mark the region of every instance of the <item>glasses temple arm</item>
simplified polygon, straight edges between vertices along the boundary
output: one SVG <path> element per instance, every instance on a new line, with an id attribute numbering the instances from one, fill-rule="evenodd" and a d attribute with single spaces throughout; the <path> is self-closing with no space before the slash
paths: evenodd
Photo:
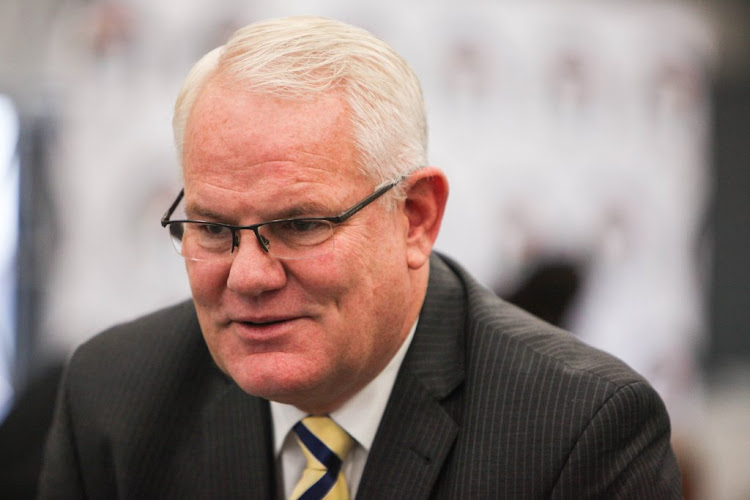
<path id="1" fill-rule="evenodd" d="M 342 214 L 338 216 L 327 219 L 335 223 L 340 223 L 345 221 L 356 213 L 391 189 L 405 178 L 405 176 L 403 176 L 395 181 L 382 187 L 363 200 L 358 203 Z"/>
<path id="2" fill-rule="evenodd" d="M 182 188 L 177 196 L 175 200 L 169 208 L 162 217 L 161 222 L 162 227 L 166 227 L 169 222 L 171 216 L 182 199 L 184 195 L 184 188 Z"/>

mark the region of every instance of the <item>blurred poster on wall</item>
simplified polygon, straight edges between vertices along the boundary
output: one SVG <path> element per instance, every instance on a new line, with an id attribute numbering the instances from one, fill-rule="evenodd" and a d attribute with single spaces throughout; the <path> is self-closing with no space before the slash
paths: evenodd
<path id="1" fill-rule="evenodd" d="M 697 10 L 679 2 L 476 3 L 469 10 L 447 1 L 428 15 L 429 39 L 408 55 L 422 71 L 431 125 L 431 161 L 447 170 L 452 190 L 437 248 L 457 257 L 488 285 L 507 299 L 524 298 L 523 305 L 570 330 L 589 343 L 618 356 L 647 377 L 662 394 L 678 427 L 690 416 L 700 382 L 698 359 L 706 338 L 705 217 L 711 190 L 710 157 L 710 82 L 717 63 L 716 42 L 708 21 Z"/>
<path id="2" fill-rule="evenodd" d="M 511 297 L 544 269 L 565 269 L 571 286 L 554 294 L 556 320 L 590 343 L 618 355 L 652 381 L 679 420 L 681 398 L 694 383 L 696 355 L 705 337 L 704 280 L 699 251 L 710 183 L 708 82 L 716 59 L 712 30 L 700 13 L 682 2 L 520 2 L 384 0 L 366 5 L 338 0 L 260 2 L 117 0 L 82 4 L 61 19 L 51 49 L 52 71 L 63 85 L 58 91 L 60 123 L 50 183 L 62 234 L 49 280 L 49 296 L 43 328 L 50 341 L 70 347 L 108 326 L 190 295 L 182 263 L 172 250 L 157 220 L 180 188 L 179 163 L 174 154 L 169 120 L 175 95 L 192 62 L 225 39 L 232 30 L 256 19 L 313 12 L 362 26 L 391 43 L 417 71 L 424 88 L 430 128 L 430 162 L 446 170 L 452 189 L 437 248 L 464 263 L 479 279 L 505 297 Z"/>

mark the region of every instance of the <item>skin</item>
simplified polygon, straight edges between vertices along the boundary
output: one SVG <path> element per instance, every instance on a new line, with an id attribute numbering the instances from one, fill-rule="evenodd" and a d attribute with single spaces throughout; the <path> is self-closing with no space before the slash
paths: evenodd
<path id="1" fill-rule="evenodd" d="M 216 365 L 249 394 L 294 405 L 310 414 L 331 413 L 374 378 L 383 369 L 401 345 L 417 317 L 425 295 L 429 254 L 438 232 L 448 190 L 443 173 L 428 166 L 405 181 L 408 195 L 394 210 L 378 200 L 335 229 L 335 251 L 324 256 L 299 261 L 280 260 L 262 251 L 251 231 L 242 231 L 240 245 L 232 259 L 222 263 L 185 261 L 202 333 Z M 245 225 L 282 217 L 335 215 L 371 193 L 376 183 L 356 173 L 357 151 L 351 139 L 349 113 L 343 100 L 333 93 L 308 101 L 292 101 L 240 91 L 215 76 L 202 91 L 188 118 L 183 155 L 186 209 L 189 217 Z"/>

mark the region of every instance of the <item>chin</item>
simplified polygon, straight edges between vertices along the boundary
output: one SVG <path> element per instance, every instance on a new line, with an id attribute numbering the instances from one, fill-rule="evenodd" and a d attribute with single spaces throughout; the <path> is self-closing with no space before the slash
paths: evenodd
<path id="1" fill-rule="evenodd" d="M 250 355 L 238 362 L 230 363 L 227 372 L 237 385 L 248 394 L 266 399 L 297 406 L 300 401 L 304 401 L 315 390 L 323 376 L 320 366 L 312 366 L 309 362 L 293 363 L 294 355 L 290 361 L 290 354 L 271 353 Z"/>

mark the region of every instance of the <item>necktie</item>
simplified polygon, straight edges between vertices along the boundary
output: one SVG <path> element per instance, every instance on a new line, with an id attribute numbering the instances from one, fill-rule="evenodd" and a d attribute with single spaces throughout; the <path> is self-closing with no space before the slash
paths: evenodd
<path id="1" fill-rule="evenodd" d="M 307 465 L 300 480 L 295 487 L 291 495 L 291 500 L 319 500 L 324 498 L 332 500 L 349 500 L 348 488 L 341 468 L 343 460 L 354 445 L 354 440 L 340 427 L 333 420 L 326 416 L 312 416 L 303 419 L 293 427 L 298 442 L 307 460 Z"/>

